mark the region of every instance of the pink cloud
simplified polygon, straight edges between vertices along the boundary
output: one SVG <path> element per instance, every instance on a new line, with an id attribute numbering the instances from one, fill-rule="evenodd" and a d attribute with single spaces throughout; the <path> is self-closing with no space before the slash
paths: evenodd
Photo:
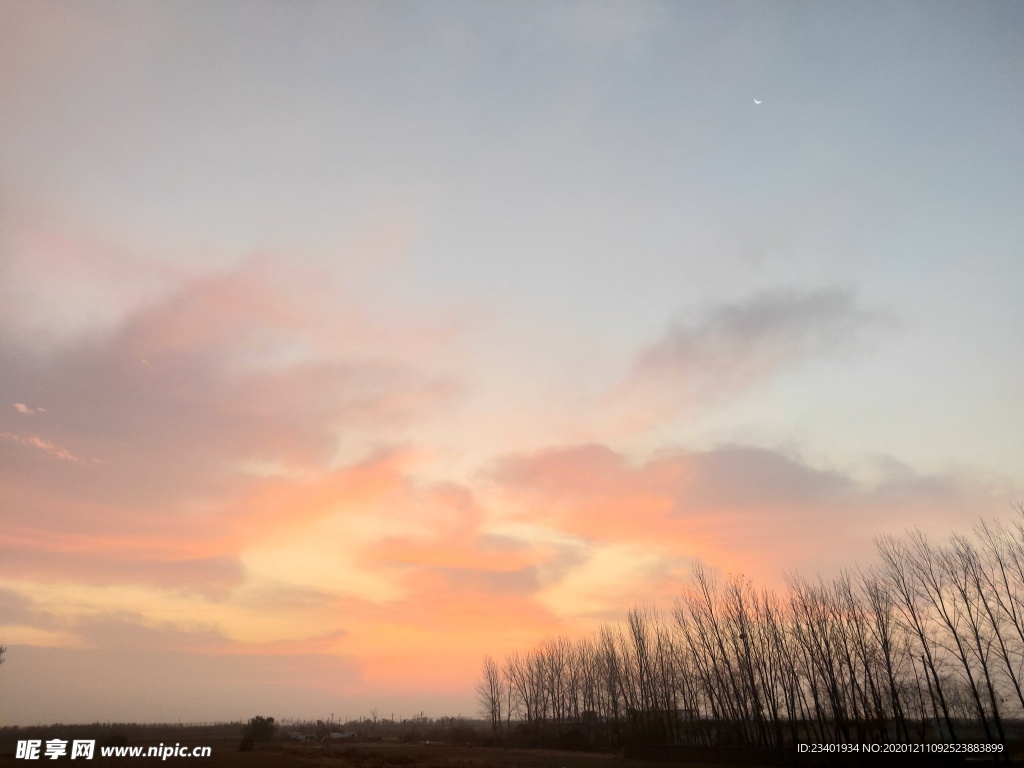
<path id="1" fill-rule="evenodd" d="M 836 470 L 815 468 L 795 457 L 771 450 L 729 445 L 708 451 L 670 451 L 638 463 L 600 444 L 553 449 L 506 458 L 495 466 L 492 476 L 499 492 L 523 520 L 540 521 L 566 533 L 599 543 L 633 543 L 670 560 L 700 558 L 723 570 L 741 571 L 770 583 L 780 583 L 783 572 L 798 565 L 827 572 L 874 559 L 874 536 L 890 531 L 893 524 L 945 530 L 981 515 L 1002 512 L 1006 502 L 999 489 L 969 484 L 951 477 L 899 473 L 868 484 Z"/>
<path id="2" fill-rule="evenodd" d="M 0 534 L 5 556 L 0 563 L 0 574 L 13 578 L 29 576 L 41 582 L 70 580 L 85 584 L 141 583 L 165 589 L 193 591 L 220 596 L 243 582 L 240 553 L 253 544 L 268 541 L 347 510 L 357 513 L 367 508 L 392 508 L 398 518 L 416 501 L 409 490 L 405 469 L 412 459 L 408 453 L 393 451 L 375 455 L 357 464 L 305 478 L 255 478 L 206 501 L 201 515 L 172 502 L 156 503 L 143 511 L 133 504 L 119 504 L 62 493 L 58 488 L 43 488 L 0 474 L 0 486 L 13 511 Z"/>
<path id="3" fill-rule="evenodd" d="M 248 546 L 344 510 L 396 500 L 406 503 L 408 453 L 369 448 L 366 459 L 333 467 L 340 440 L 383 446 L 409 423 L 450 401 L 455 391 L 446 380 L 407 361 L 403 337 L 357 304 L 338 299 L 321 276 L 296 277 L 265 259 L 253 259 L 224 272 L 201 275 L 155 273 L 164 286 L 132 306 L 113 325 L 63 345 L 33 345 L 16 322 L 0 327 L 0 395 L 13 404 L 10 418 L 33 411 L 16 393 L 32 392 L 51 408 L 47 436 L 24 435 L 0 420 L 0 490 L 11 511 L 0 537 L 5 552 L 0 571 L 9 577 L 108 585 L 129 583 L 222 596 L 243 581 L 239 552 Z M 51 244 L 52 259 L 70 259 L 80 271 L 92 269 L 72 241 Z M 415 357 L 429 353 L 428 335 L 421 334 Z M 19 274 L 29 267 L 10 261 L 5 266 Z M 105 285 L 105 266 L 91 278 Z M 144 277 L 150 267 L 134 264 Z"/>
<path id="4" fill-rule="evenodd" d="M 74 462 L 80 462 L 83 460 L 76 456 L 66 449 L 50 441 L 46 440 L 34 435 L 22 436 L 6 432 L 0 433 L 0 437 L 8 441 L 35 448 L 57 458 Z"/>
<path id="5" fill-rule="evenodd" d="M 126 476 L 146 481 L 148 503 L 158 496 L 189 491 L 207 493 L 211 483 L 221 483 L 229 467 L 248 461 L 276 462 L 291 469 L 321 471 L 331 461 L 340 432 L 375 439 L 383 430 L 394 431 L 451 400 L 458 391 L 444 378 L 404 363 L 402 348 L 389 352 L 390 342 L 371 345 L 375 329 L 357 319 L 359 308 L 325 309 L 318 285 L 279 279 L 272 268 L 255 260 L 227 273 L 184 282 L 180 289 L 132 313 L 109 333 L 97 334 L 74 345 L 26 350 L 9 338 L 0 338 L 0 361 L 7 375 L 0 388 L 37 392 L 61 414 L 52 425 L 54 433 L 109 463 L 109 487 L 127 489 Z"/>

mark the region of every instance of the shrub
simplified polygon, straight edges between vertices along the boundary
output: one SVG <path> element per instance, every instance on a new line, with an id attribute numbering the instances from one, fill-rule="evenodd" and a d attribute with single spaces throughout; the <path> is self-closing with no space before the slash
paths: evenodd
<path id="1" fill-rule="evenodd" d="M 255 716 L 249 720 L 244 729 L 241 743 L 239 747 L 240 751 L 251 751 L 255 743 L 263 741 L 269 741 L 273 738 L 276 727 L 273 717 Z"/>

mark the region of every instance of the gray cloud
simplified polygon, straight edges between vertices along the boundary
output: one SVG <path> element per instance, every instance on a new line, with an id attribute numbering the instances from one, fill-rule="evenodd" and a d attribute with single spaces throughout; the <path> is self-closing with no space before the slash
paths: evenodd
<path id="1" fill-rule="evenodd" d="M 47 630 L 57 629 L 63 626 L 66 622 L 49 612 L 39 609 L 34 600 L 27 596 L 15 591 L 7 589 L 0 589 L 0 614 L 3 618 L 3 623 L 8 626 L 17 626 L 32 627 Z"/>
<path id="2" fill-rule="evenodd" d="M 747 446 L 729 446 L 703 452 L 690 453 L 687 458 L 688 473 L 691 483 L 686 492 L 687 499 L 703 505 L 756 508 L 759 504 L 774 507 L 813 504 L 832 504 L 855 492 L 858 486 L 851 478 L 838 472 L 816 469 L 798 460 L 775 451 Z"/>
<path id="3" fill-rule="evenodd" d="M 738 390 L 802 360 L 831 355 L 848 349 L 881 320 L 881 315 L 859 307 L 852 292 L 835 289 L 811 291 L 783 290 L 757 294 L 743 301 L 721 305 L 692 320 L 673 324 L 661 339 L 640 353 L 631 375 L 631 382 L 653 382 L 682 388 L 692 394 L 708 395 Z"/>

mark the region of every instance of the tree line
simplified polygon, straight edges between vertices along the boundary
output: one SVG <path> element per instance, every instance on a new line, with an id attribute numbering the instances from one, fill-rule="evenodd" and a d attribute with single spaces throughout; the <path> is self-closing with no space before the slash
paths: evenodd
<path id="1" fill-rule="evenodd" d="M 855 568 L 829 580 L 788 574 L 784 593 L 758 588 L 740 575 L 721 579 L 698 563 L 669 615 L 644 606 L 631 609 L 624 624 L 603 626 L 595 634 L 578 639 L 551 637 L 527 652 L 511 652 L 501 661 L 485 656 L 477 695 L 495 742 L 604 747 L 640 742 L 698 746 L 735 745 L 783 747 L 798 742 L 1006 741 L 1008 723 L 1024 714 L 1024 505 L 1016 505 L 1020 516 L 1009 524 L 979 521 L 970 535 L 955 534 L 935 545 L 920 531 L 876 538 L 878 561 L 868 568 Z"/>

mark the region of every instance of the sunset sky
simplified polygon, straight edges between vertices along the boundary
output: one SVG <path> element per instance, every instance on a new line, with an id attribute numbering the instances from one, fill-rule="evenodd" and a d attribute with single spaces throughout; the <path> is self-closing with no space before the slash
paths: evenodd
<path id="1" fill-rule="evenodd" d="M 1024 4 L 1008 2 L 190 2 L 0 0 L 0 642 L 9 648 L 0 671 L 0 724 L 350 716 L 473 715 L 480 662 L 555 635 L 580 636 L 642 602 L 669 610 L 694 561 L 777 588 L 790 568 L 811 576 L 873 561 L 873 536 L 918 527 L 942 537 L 983 517 L 1009 519 L 1024 488 Z"/>

